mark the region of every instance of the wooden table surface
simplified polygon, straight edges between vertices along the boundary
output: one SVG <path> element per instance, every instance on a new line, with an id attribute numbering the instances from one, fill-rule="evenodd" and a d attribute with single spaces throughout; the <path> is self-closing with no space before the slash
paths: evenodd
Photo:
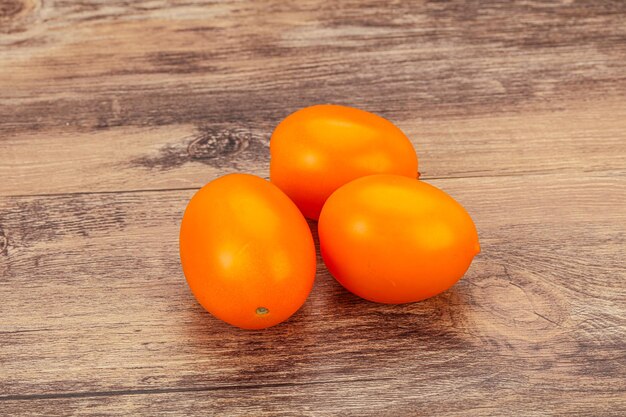
<path id="1" fill-rule="evenodd" d="M 626 1 L 394 1 L 324 1 L 0 0 L 0 415 L 344 415 L 531 416 L 562 415 L 625 416 L 626 407 Z M 268 140 L 274 126 L 292 111 L 316 103 L 343 103 L 381 114 L 401 127 L 417 147 L 423 179 L 447 191 L 465 205 L 477 224 L 483 249 L 464 278 L 447 293 L 420 303 L 397 306 L 370 304 L 342 290 L 319 261 L 315 287 L 305 306 L 286 323 L 263 331 L 239 331 L 211 317 L 194 300 L 184 280 L 178 257 L 178 228 L 186 202 L 200 186 L 224 173 L 242 171 L 268 178 Z"/>

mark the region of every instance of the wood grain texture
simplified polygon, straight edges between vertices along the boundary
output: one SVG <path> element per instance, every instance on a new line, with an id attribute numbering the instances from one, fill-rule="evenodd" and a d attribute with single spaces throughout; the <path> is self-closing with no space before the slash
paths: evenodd
<path id="1" fill-rule="evenodd" d="M 0 167 L 0 193 L 7 195 L 23 195 L 80 192 L 185 188 L 198 188 L 213 178 L 229 172 L 240 171 L 267 177 L 269 170 L 269 137 L 275 125 L 286 112 L 261 125 L 245 126 L 237 123 L 213 124 L 198 128 L 192 125 L 173 125 L 145 128 L 116 128 L 87 132 L 57 132 L 50 141 L 50 132 L 30 133 L 20 136 L 10 136 L 0 143 L 4 163 Z M 544 112 L 526 112 L 508 115 L 475 116 L 464 118 L 431 119 L 419 118 L 397 122 L 413 142 L 418 153 L 422 178 L 437 178 L 518 175 L 542 173 L 570 173 L 574 175 L 626 167 L 626 142 L 622 133 L 626 131 L 626 100 L 595 100 L 587 103 L 575 102 L 567 109 Z"/>
<path id="2" fill-rule="evenodd" d="M 0 43 L 0 136 L 2 195 L 197 187 L 224 171 L 243 170 L 266 174 L 268 137 L 279 120 L 300 107 L 325 101 L 355 105 L 391 118 L 412 138 L 421 158 L 425 177 L 494 175 L 624 167 L 626 146 L 619 133 L 626 129 L 626 41 L 625 8 L 622 2 L 521 3 L 506 6 L 499 2 L 397 2 L 384 6 L 378 2 L 332 3 L 306 1 L 289 4 L 279 2 L 50 1 L 12 0 L 5 8 Z"/>
<path id="3" fill-rule="evenodd" d="M 12 411 L 16 400 L 67 398 L 138 395 L 174 395 L 177 391 L 208 392 L 244 387 L 300 391 L 300 385 L 317 396 L 343 382 L 343 395 L 353 395 L 355 411 L 366 412 L 370 407 L 366 392 L 381 384 L 396 392 L 395 384 L 405 386 L 406 399 L 397 393 L 398 406 L 425 405 L 449 389 L 454 393 L 449 411 L 472 400 L 478 408 L 497 388 L 527 405 L 534 396 L 538 408 L 547 400 L 560 414 L 572 409 L 562 399 L 585 395 L 589 411 L 606 396 L 615 412 L 624 410 L 626 317 L 626 270 L 623 263 L 626 211 L 620 204 L 626 191 L 623 173 L 582 178 L 548 175 L 501 178 L 447 179 L 432 182 L 458 198 L 474 215 L 484 248 L 464 280 L 447 293 L 425 302 L 402 306 L 384 306 L 363 301 L 342 290 L 320 264 L 316 286 L 304 308 L 289 322 L 266 331 L 242 332 L 209 317 L 193 300 L 181 277 L 175 236 L 185 203 L 193 191 L 176 191 L 5 198 L 0 210 L 6 240 L 0 294 L 4 302 L 2 334 L 3 390 L 0 406 Z M 362 403 L 352 390 L 353 383 L 364 387 Z M 209 396 L 207 406 L 220 406 L 221 400 Z M 490 407 L 507 407 L 504 399 Z M 322 389 L 310 385 L 332 385 Z"/>
<path id="4" fill-rule="evenodd" d="M 0 0 L 0 415 L 466 415 L 555 415 L 626 416 L 626 28 L 625 1 L 483 2 L 445 1 L 388 2 L 368 1 L 330 2 L 320 1 Z M 269 137 L 275 124 L 298 107 L 325 102 L 353 105 L 387 116 L 407 133 L 418 151 L 423 178 L 447 191 L 465 205 L 477 223 L 482 249 L 465 278 L 448 292 L 421 303 L 393 307 L 366 302 L 342 290 L 319 261 L 315 288 L 305 306 L 288 322 L 265 331 L 243 332 L 213 319 L 192 299 L 179 266 L 177 236 L 184 205 L 199 186 L 224 173 L 244 170 L 267 178 Z"/>

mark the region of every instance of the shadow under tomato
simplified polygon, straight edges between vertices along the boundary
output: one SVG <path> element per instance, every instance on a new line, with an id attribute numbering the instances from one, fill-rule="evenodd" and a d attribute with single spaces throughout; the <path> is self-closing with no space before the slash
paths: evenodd
<path id="1" fill-rule="evenodd" d="M 408 356 L 415 360 L 408 367 L 417 372 L 419 363 L 428 363 L 436 367 L 452 361 L 458 362 L 455 367 L 469 366 L 462 358 L 479 349 L 467 331 L 472 305 L 466 284 L 462 281 L 449 290 L 435 297 L 417 303 L 398 305 L 377 304 L 360 298 L 345 290 L 328 272 L 320 256 L 315 222 L 309 221 L 314 237 L 318 258 L 315 286 L 304 306 L 287 321 L 268 329 L 251 331 L 238 329 L 216 319 L 202 309 L 189 293 L 191 306 L 185 314 L 186 348 L 192 358 L 196 358 L 189 375 L 181 375 L 182 383 L 198 384 L 198 378 L 206 384 L 229 385 L 251 385 L 311 383 L 349 378 L 367 378 L 375 371 L 377 377 L 392 378 L 400 372 L 406 372 L 407 364 L 397 359 Z"/>

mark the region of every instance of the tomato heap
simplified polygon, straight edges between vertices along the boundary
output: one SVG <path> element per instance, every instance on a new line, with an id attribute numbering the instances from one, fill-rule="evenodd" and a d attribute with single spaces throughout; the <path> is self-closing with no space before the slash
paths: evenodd
<path id="1" fill-rule="evenodd" d="M 248 174 L 230 174 L 208 183 L 193 196 L 183 216 L 180 233 L 180 253 L 183 270 L 192 292 L 201 305 L 215 316 L 235 326 L 247 329 L 267 328 L 286 320 L 301 307 L 312 289 L 316 267 L 314 242 L 305 217 L 317 220 L 321 253 L 328 270 L 347 290 L 369 301 L 394 304 L 419 301 L 447 290 L 463 276 L 480 248 L 475 224 L 464 208 L 445 192 L 418 179 L 418 159 L 410 140 L 390 121 L 366 111 L 338 105 L 318 105 L 299 110 L 285 118 L 276 128 L 270 140 L 270 182 Z"/>

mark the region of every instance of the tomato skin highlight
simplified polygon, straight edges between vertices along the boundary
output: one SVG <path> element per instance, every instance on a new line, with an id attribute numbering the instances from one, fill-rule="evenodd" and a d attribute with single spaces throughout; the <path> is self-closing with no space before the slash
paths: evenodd
<path id="1" fill-rule="evenodd" d="M 184 214 L 180 230 L 180 254 L 182 267 L 187 281 L 198 302 L 214 316 L 232 325 L 246 329 L 260 329 L 275 325 L 287 319 L 301 307 L 312 289 L 316 267 L 316 257 L 314 243 L 308 224 L 296 206 L 286 195 L 270 182 L 255 176 L 246 174 L 230 174 L 212 181 L 200 189 L 189 202 Z"/>
<path id="2" fill-rule="evenodd" d="M 375 114 L 354 108 L 344 106 L 327 104 L 307 107 L 289 115 L 275 128 L 270 141 L 270 179 L 293 200 L 306 217 L 316 220 L 326 200 L 337 188 L 359 177 L 376 174 L 393 174 L 416 178 L 418 174 L 418 162 L 416 153 L 410 141 L 399 128 L 389 121 Z"/>
<path id="3" fill-rule="evenodd" d="M 321 213 L 318 224 L 321 254 L 331 274 L 349 291 L 368 300 L 381 303 L 396 304 L 420 301 L 438 294 L 453 286 L 466 272 L 475 256 L 480 250 L 477 231 L 471 218 L 464 208 L 445 192 L 425 182 L 400 176 L 386 175 L 375 175 L 357 179 L 343 186 L 329 197 Z"/>

